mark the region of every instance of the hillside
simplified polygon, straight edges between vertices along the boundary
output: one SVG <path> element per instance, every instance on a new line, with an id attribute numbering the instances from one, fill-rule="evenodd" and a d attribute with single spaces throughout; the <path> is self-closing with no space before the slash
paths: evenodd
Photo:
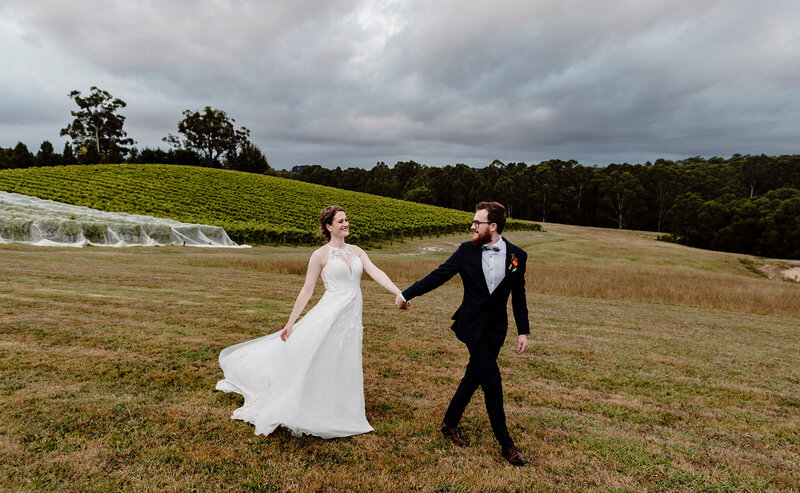
<path id="1" fill-rule="evenodd" d="M 382 197 L 274 177 L 226 170 L 174 165 L 105 165 L 61 166 L 4 170 L 0 171 L 0 190 L 18 193 L 108 211 L 156 216 L 184 222 L 206 224 L 223 227 L 232 239 L 241 243 L 280 243 L 313 244 L 319 241 L 316 231 L 319 211 L 328 205 L 337 204 L 344 206 L 352 223 L 351 242 L 382 240 L 405 236 L 442 234 L 465 230 L 472 217 L 471 213 Z M 538 225 L 526 222 L 509 221 L 508 229 L 539 229 Z"/>

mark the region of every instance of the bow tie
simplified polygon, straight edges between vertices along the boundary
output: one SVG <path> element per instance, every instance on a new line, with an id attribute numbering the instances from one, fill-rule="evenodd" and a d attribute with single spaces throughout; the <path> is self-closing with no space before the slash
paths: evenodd
<path id="1" fill-rule="evenodd" d="M 495 245 L 496 246 L 483 245 L 482 248 L 483 251 L 492 251 L 499 252 L 500 250 L 500 248 L 499 247 Z"/>

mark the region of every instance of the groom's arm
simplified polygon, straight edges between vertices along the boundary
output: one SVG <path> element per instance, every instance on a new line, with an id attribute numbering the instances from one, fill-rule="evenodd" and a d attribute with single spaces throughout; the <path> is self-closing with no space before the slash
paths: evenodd
<path id="1" fill-rule="evenodd" d="M 519 335 L 528 335 L 530 332 L 525 287 L 525 276 L 527 255 L 524 251 L 520 250 L 520 263 L 521 272 L 519 273 L 517 282 L 513 285 L 511 294 L 512 300 L 512 310 Z"/>
<path id="2" fill-rule="evenodd" d="M 444 263 L 425 277 L 402 292 L 402 298 L 407 302 L 413 298 L 422 295 L 439 287 L 449 280 L 460 271 L 463 259 L 463 243 Z"/>

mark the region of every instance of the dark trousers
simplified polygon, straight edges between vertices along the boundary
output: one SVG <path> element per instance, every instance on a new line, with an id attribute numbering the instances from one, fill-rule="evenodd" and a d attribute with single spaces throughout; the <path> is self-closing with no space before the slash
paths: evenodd
<path id="1" fill-rule="evenodd" d="M 457 426 L 466 408 L 478 386 L 482 386 L 487 411 L 494 434 L 501 446 L 513 447 L 514 443 L 508 432 L 503 405 L 503 401 L 501 377 L 497 361 L 500 349 L 489 343 L 484 334 L 477 343 L 466 345 L 470 355 L 465 374 L 455 393 L 445 414 L 444 421 L 446 425 L 453 427 Z"/>

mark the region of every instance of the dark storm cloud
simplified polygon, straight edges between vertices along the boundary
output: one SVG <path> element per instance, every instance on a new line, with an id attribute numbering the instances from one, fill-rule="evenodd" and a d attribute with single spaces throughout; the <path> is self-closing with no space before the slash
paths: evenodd
<path id="1" fill-rule="evenodd" d="M 279 168 L 309 162 L 331 165 L 370 165 L 379 160 L 413 159 L 432 164 L 456 163 L 485 164 L 493 160 L 537 162 L 549 158 L 576 159 L 587 164 L 735 153 L 797 153 L 800 106 L 800 38 L 795 27 L 800 19 L 800 5 L 791 1 L 687 1 L 615 2 L 599 0 L 549 2 L 361 1 L 274 2 L 220 1 L 132 2 L 128 1 L 26 2 L 11 0 L 0 8 L 4 58 L 26 50 L 25 60 L 15 60 L 0 99 L 0 126 L 7 146 L 22 138 L 33 145 L 50 136 L 25 134 L 50 122 L 55 134 L 68 121 L 68 90 L 98 85 L 127 101 L 128 131 L 141 145 L 163 145 L 159 138 L 174 130 L 183 110 L 208 105 L 223 109 L 252 131 L 252 137 Z M 40 74 L 34 84 L 27 83 L 34 71 Z"/>

